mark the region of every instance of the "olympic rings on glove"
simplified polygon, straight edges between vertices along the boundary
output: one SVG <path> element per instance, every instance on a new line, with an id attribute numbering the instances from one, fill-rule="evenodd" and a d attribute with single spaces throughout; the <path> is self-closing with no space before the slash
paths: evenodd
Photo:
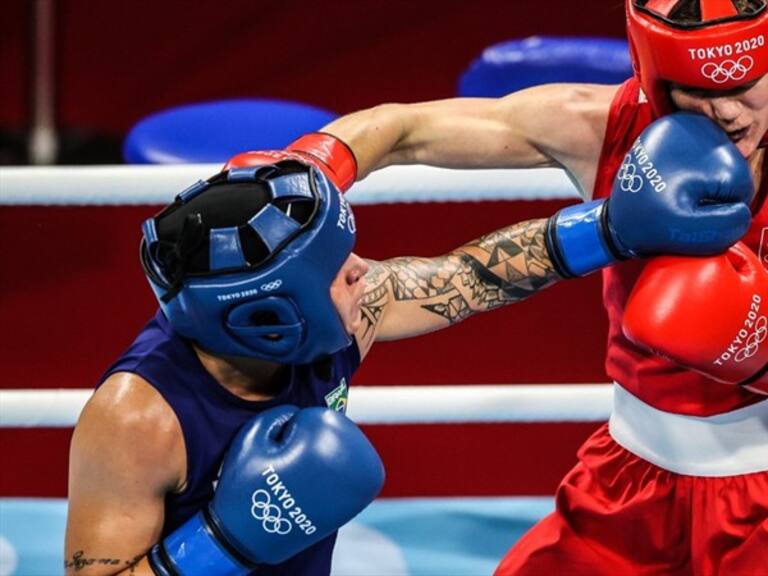
<path id="1" fill-rule="evenodd" d="M 737 352 L 734 358 L 736 362 L 741 362 L 755 355 L 757 352 L 761 343 L 765 340 L 768 335 L 768 318 L 765 316 L 761 316 L 755 323 L 755 331 L 747 338 L 746 345 Z"/>
<path id="2" fill-rule="evenodd" d="M 641 190 L 643 183 L 642 177 L 636 173 L 637 168 L 633 162 L 630 154 L 627 154 L 617 176 L 619 180 L 621 190 L 625 192 L 636 193 Z"/>
<path id="3" fill-rule="evenodd" d="M 270 495 L 266 490 L 258 489 L 252 495 L 252 502 L 251 515 L 256 519 L 262 521 L 262 525 L 265 531 L 273 534 L 284 535 L 289 533 L 292 528 L 291 522 L 287 519 L 282 517 L 281 509 L 277 506 L 271 503 L 271 499 Z"/>

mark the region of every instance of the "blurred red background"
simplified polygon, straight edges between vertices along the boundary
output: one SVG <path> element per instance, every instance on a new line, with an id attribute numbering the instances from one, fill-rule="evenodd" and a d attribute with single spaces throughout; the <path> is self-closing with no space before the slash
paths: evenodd
<path id="1" fill-rule="evenodd" d="M 122 136 L 132 124 L 151 112 L 179 104 L 220 98 L 259 97 L 294 99 L 343 113 L 385 102 L 410 102 L 454 96 L 458 77 L 483 48 L 501 41 L 533 35 L 587 35 L 620 37 L 624 35 L 623 3 L 619 0 L 547 0 L 540 2 L 425 0 L 362 0 L 343 2 L 228 0 L 222 3 L 209 0 L 133 0 L 129 2 L 95 2 L 91 0 L 54 0 L 57 111 L 61 129 Z M 4 79 L 0 99 L 0 128 L 23 129 L 29 122 L 29 90 L 32 59 L 30 24 L 34 3 L 23 0 L 4 0 L 0 29 L 0 78 Z"/>

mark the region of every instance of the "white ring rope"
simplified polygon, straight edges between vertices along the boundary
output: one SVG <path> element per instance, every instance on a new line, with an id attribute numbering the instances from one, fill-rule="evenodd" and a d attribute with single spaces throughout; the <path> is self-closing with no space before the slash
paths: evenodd
<path id="1" fill-rule="evenodd" d="M 551 422 L 600 422 L 608 419 L 613 399 L 612 385 L 604 384 L 569 384 L 565 385 L 474 385 L 452 386 L 360 386 L 351 388 L 348 415 L 359 424 L 403 424 Z M 83 407 L 94 391 L 90 389 L 0 389 L 0 428 L 29 427 L 70 427 L 74 425 Z"/>
<path id="2" fill-rule="evenodd" d="M 164 204 L 171 201 L 175 195 L 196 181 L 210 177 L 221 169 L 221 164 L 72 167 L 22 167 L 0 168 L 0 205 L 129 205 Z M 417 165 L 419 166 L 393 166 L 374 172 L 364 180 L 355 184 L 349 194 L 350 201 L 357 205 L 407 202 L 433 202 L 511 200 L 574 199 L 579 197 L 576 188 L 563 170 L 551 168 L 529 169 L 456 170 Z"/>
<path id="3" fill-rule="evenodd" d="M 596 422 L 608 419 L 612 401 L 612 389 L 608 384 L 590 385 L 513 385 L 355 387 L 351 389 L 349 416 L 362 424 L 475 423 L 490 422 Z M 220 170 L 220 164 L 190 165 L 70 167 L 26 167 L 0 168 L 0 205 L 131 205 L 164 204 L 196 180 L 205 179 Z M 354 204 L 413 202 L 566 199 L 578 198 L 578 192 L 564 171 L 555 169 L 511 170 L 457 170 L 420 166 L 394 166 L 376 172 L 354 186 L 348 196 Z M 72 427 L 93 390 L 69 389 L 49 390 L 31 389 L 17 390 L 0 390 L 0 428 L 21 427 Z"/>

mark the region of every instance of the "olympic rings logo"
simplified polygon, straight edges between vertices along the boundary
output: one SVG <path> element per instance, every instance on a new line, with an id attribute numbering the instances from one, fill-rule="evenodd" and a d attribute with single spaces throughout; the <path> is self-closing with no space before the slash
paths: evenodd
<path id="1" fill-rule="evenodd" d="M 282 285 L 282 279 L 278 279 L 271 282 L 264 284 L 260 286 L 261 290 L 265 292 L 273 291 L 277 289 Z"/>
<path id="2" fill-rule="evenodd" d="M 621 190 L 625 192 L 636 193 L 641 190 L 643 183 L 642 177 L 636 173 L 637 169 L 632 160 L 631 154 L 627 154 L 617 176 Z"/>
<path id="3" fill-rule="evenodd" d="M 754 59 L 750 56 L 742 56 L 736 61 L 729 59 L 717 64 L 711 62 L 704 64 L 701 68 L 701 74 L 706 78 L 717 84 L 722 84 L 728 81 L 738 81 L 743 80 L 754 65 Z"/>
<path id="4" fill-rule="evenodd" d="M 736 354 L 734 358 L 736 362 L 741 362 L 755 355 L 757 352 L 761 343 L 766 340 L 768 333 L 768 318 L 765 316 L 761 316 L 755 323 L 755 330 L 747 339 L 745 347 L 739 350 Z"/>
<path id="5" fill-rule="evenodd" d="M 257 520 L 261 520 L 264 530 L 269 533 L 281 535 L 288 534 L 292 528 L 290 521 L 282 517 L 281 511 L 279 507 L 271 503 L 271 499 L 270 495 L 266 490 L 258 489 L 252 495 L 252 502 L 251 515 Z"/>

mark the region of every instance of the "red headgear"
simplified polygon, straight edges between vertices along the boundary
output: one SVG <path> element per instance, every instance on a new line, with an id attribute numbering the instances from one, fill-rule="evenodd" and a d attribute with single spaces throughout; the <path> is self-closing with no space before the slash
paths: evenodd
<path id="1" fill-rule="evenodd" d="M 765 0 L 749 14 L 739 14 L 731 0 L 699 0 L 702 21 L 692 24 L 683 24 L 670 20 L 669 16 L 680 0 L 626 0 L 628 34 L 635 72 L 655 115 L 659 116 L 672 112 L 674 108 L 670 100 L 668 83 L 672 82 L 701 89 L 721 91 L 728 90 L 753 81 L 768 73 L 768 12 Z"/>

